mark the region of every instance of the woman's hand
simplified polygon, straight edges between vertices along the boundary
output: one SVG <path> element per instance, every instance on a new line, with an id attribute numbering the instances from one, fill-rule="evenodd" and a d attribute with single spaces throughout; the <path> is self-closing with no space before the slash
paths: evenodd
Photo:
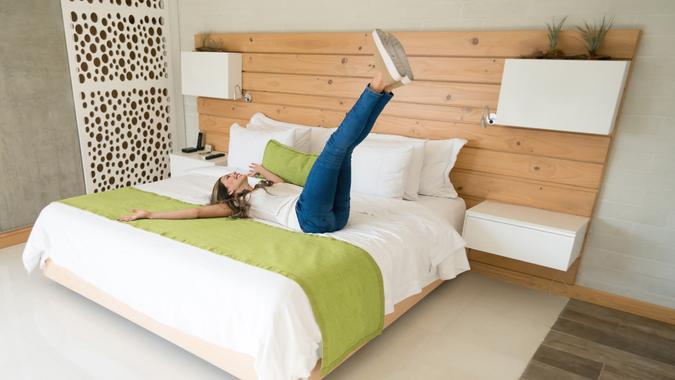
<path id="1" fill-rule="evenodd" d="M 266 179 L 274 183 L 283 183 L 284 180 L 261 165 L 256 163 L 251 163 L 249 166 L 249 171 L 248 175 L 252 177 L 258 174 L 262 175 Z"/>
<path id="2" fill-rule="evenodd" d="M 257 163 L 251 163 L 249 166 L 249 171 L 248 176 L 253 177 L 259 174 L 265 176 L 266 169 L 261 165 Z"/>
<path id="3" fill-rule="evenodd" d="M 150 212 L 145 210 L 136 209 L 132 209 L 133 215 L 129 215 L 123 216 L 117 219 L 120 221 L 127 222 L 142 219 L 148 219 L 150 216 Z"/>

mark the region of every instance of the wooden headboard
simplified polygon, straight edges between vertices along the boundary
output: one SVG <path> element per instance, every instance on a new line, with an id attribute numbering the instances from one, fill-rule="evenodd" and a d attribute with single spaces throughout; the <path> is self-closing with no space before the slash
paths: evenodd
<path id="1" fill-rule="evenodd" d="M 601 184 L 612 137 L 495 126 L 481 128 L 479 122 L 484 105 L 496 110 L 504 58 L 525 56 L 547 48 L 546 32 L 542 30 L 467 32 L 396 32 L 410 57 L 416 80 L 412 85 L 399 89 L 376 123 L 374 132 L 433 139 L 462 137 L 468 140 L 451 175 L 452 181 L 469 207 L 485 199 L 495 200 L 591 217 Z M 255 112 L 262 112 L 275 119 L 320 127 L 336 127 L 361 92 L 373 70 L 373 44 L 368 32 L 341 32 L 337 33 L 281 33 L 213 34 L 209 37 L 224 50 L 243 53 L 243 90 L 252 95 L 252 103 L 204 98 L 198 98 L 199 125 L 209 144 L 222 151 L 227 151 L 229 126 L 236 121 L 243 126 Z M 566 273 L 480 252 L 473 251 L 469 253 L 473 268 L 507 277 L 513 275 L 573 283 L 578 269 L 579 259 Z M 600 53 L 622 59 L 633 59 L 640 36 L 640 30 L 612 30 L 607 35 Z M 577 32 L 564 31 L 558 45 L 568 54 L 585 53 L 583 43 Z M 195 44 L 201 44 L 201 36 L 195 36 Z"/>

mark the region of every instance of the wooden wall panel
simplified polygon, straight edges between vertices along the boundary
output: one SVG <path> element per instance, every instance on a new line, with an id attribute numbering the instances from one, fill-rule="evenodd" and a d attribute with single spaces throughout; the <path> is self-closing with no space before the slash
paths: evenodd
<path id="1" fill-rule="evenodd" d="M 462 152 L 455 166 L 457 168 L 472 171 L 490 173 L 521 178 L 551 182 L 595 189 L 599 187 L 603 166 L 599 164 L 568 160 L 556 159 L 531 155 L 499 152 L 466 147 Z"/>
<path id="2" fill-rule="evenodd" d="M 405 115 L 405 111 L 418 109 L 427 110 L 428 105 L 391 103 L 385 109 L 374 128 L 374 132 L 403 135 L 411 137 L 435 139 L 443 139 L 457 137 L 467 139 L 469 147 L 539 156 L 597 163 L 603 163 L 609 146 L 609 137 L 494 126 L 486 129 L 481 127 L 476 123 L 467 123 L 426 120 L 415 117 L 399 117 L 393 115 Z M 242 119 L 249 119 L 256 112 L 262 112 L 271 117 L 290 122 L 316 126 L 337 127 L 354 100 L 343 98 L 316 97 L 304 95 L 295 95 L 288 97 L 278 93 L 254 93 L 254 103 L 203 98 L 198 99 L 198 110 L 200 114 Z M 285 102 L 301 105 L 306 98 L 308 106 L 287 106 L 276 99 L 295 99 Z M 333 109 L 325 108 L 321 105 L 333 105 Z M 314 99 L 314 104 L 308 101 Z"/>
<path id="3" fill-rule="evenodd" d="M 487 199 L 586 216 L 592 215 L 612 137 L 498 126 L 482 128 L 479 123 L 484 105 L 496 110 L 504 58 L 519 57 L 547 48 L 547 38 L 544 30 L 520 31 L 464 32 L 396 32 L 409 53 L 416 77 L 413 85 L 398 89 L 393 100 L 385 109 L 374 127 L 374 132 L 394 134 L 426 139 L 464 138 L 468 140 L 451 175 L 453 183 L 469 207 Z M 243 88 L 253 98 L 251 102 L 199 98 L 200 128 L 207 134 L 207 141 L 220 150 L 227 150 L 229 125 L 236 122 L 243 126 L 256 111 L 279 120 L 319 127 L 336 127 L 362 91 L 373 71 L 371 36 L 365 32 L 333 33 L 269 33 L 213 34 L 210 39 L 218 41 L 224 50 L 243 52 Z M 570 283 L 574 282 L 579 260 L 566 272 L 555 271 L 489 254 L 471 251 L 470 258 L 473 264 L 498 268 L 504 272 Z M 600 53 L 623 59 L 632 59 L 641 31 L 616 29 L 609 32 Z M 564 31 L 559 46 L 569 54 L 584 53 L 583 43 L 577 31 Z"/>
<path id="4" fill-rule="evenodd" d="M 294 94 L 305 94 L 323 96 L 331 96 L 357 98 L 363 90 L 368 82 L 365 78 L 330 76 L 318 76 L 287 74 L 261 73 L 252 73 L 244 72 L 243 77 L 243 87 L 248 90 L 280 92 Z M 473 84 L 449 82 L 427 81 L 415 81 L 410 85 L 397 89 L 395 96 L 392 101 L 399 102 L 478 107 L 488 106 L 495 110 L 499 93 L 499 85 L 491 84 Z"/>
<path id="5" fill-rule="evenodd" d="M 568 271 L 561 271 L 528 263 L 475 250 L 469 248 L 468 253 L 469 259 L 473 262 L 478 262 L 523 273 L 526 273 L 540 277 L 554 279 L 558 281 L 571 284 L 574 283 L 575 278 L 580 262 L 579 258 L 573 263 Z"/>
<path id="6" fill-rule="evenodd" d="M 486 199 L 527 206 L 584 216 L 591 216 L 597 191 L 571 186 L 567 186 L 527 180 L 512 177 L 469 171 L 462 169 L 454 169 L 451 174 L 452 182 L 461 196 L 470 196 L 475 198 Z"/>
<path id="7" fill-rule="evenodd" d="M 388 115 L 399 116 L 414 119 L 448 121 L 452 122 L 459 121 L 479 123 L 482 113 L 482 109 L 477 107 L 470 107 L 394 102 L 390 102 L 381 114 Z M 292 94 L 275 92 L 257 91 L 249 91 L 255 104 L 268 104 L 316 108 L 347 112 L 355 102 L 357 98 L 312 95 Z M 216 102 L 221 102 L 221 100 L 213 100 Z"/>
<path id="8" fill-rule="evenodd" d="M 408 53 L 413 56 L 488 57 L 492 58 L 515 57 L 531 54 L 536 51 L 546 49 L 548 43 L 545 30 L 523 30 L 521 31 L 439 32 L 398 32 L 394 33 L 403 43 Z M 306 32 L 304 33 L 245 33 L 241 34 L 221 33 L 211 34 L 209 38 L 219 44 L 225 51 L 256 53 L 336 54 L 370 55 L 374 52 L 369 32 L 343 32 L 321 33 Z M 617 58 L 628 59 L 633 58 L 639 37 L 639 30 L 631 29 L 612 29 L 607 35 L 599 54 L 607 54 Z M 559 47 L 569 54 L 580 54 L 585 52 L 579 32 L 567 30 L 561 33 Z M 202 37 L 198 35 L 194 37 L 196 45 L 200 43 Z"/>
<path id="9" fill-rule="evenodd" d="M 243 71 L 248 72 L 336 76 L 361 77 L 367 78 L 372 77 L 374 68 L 372 56 L 344 55 L 279 54 L 245 53 L 243 57 Z M 500 84 L 505 59 L 489 58 L 466 58 L 438 57 L 432 60 L 425 57 L 411 57 L 410 62 L 415 75 L 415 80 L 428 81 L 444 81 Z"/>
<path id="10" fill-rule="evenodd" d="M 232 124 L 236 123 L 245 126 L 247 122 L 247 120 L 232 118 L 215 117 L 210 115 L 200 114 L 199 119 L 200 130 L 205 133 L 205 144 L 209 144 L 213 146 L 214 150 L 219 151 L 227 152 L 229 147 L 229 129 Z"/>

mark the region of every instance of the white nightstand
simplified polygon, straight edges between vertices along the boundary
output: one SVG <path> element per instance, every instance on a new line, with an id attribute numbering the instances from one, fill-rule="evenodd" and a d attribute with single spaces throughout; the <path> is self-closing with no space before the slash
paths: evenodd
<path id="1" fill-rule="evenodd" d="M 485 201 L 467 210 L 465 218 L 463 236 L 469 248 L 547 267 L 566 272 L 579 255 L 590 218 L 527 207 L 501 203 L 493 201 Z"/>
<path id="2" fill-rule="evenodd" d="M 199 154 L 199 152 L 191 153 L 185 153 L 179 152 L 179 153 L 170 153 L 170 164 L 171 176 L 174 177 L 182 175 L 187 171 L 192 169 L 216 166 L 214 165 L 227 166 L 227 153 L 225 156 L 209 160 L 205 160 L 203 157 L 210 154 Z M 210 153 L 211 154 L 220 153 L 215 151 Z"/>

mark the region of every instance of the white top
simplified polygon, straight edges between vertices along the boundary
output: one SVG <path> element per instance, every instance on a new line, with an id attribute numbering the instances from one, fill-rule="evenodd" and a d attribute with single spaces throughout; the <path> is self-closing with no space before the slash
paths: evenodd
<path id="1" fill-rule="evenodd" d="M 574 215 L 528 207 L 503 203 L 492 201 L 484 201 L 467 211 L 467 216 L 497 221 L 508 224 L 516 225 L 564 235 L 573 236 L 588 223 L 589 218 Z"/>
<path id="2" fill-rule="evenodd" d="M 296 204 L 302 191 L 302 187 L 287 183 L 278 183 L 271 186 L 254 190 L 251 194 L 249 200 L 251 205 L 249 215 L 254 218 L 272 222 L 279 224 L 293 230 L 301 231 L 297 216 L 295 209 Z"/>

